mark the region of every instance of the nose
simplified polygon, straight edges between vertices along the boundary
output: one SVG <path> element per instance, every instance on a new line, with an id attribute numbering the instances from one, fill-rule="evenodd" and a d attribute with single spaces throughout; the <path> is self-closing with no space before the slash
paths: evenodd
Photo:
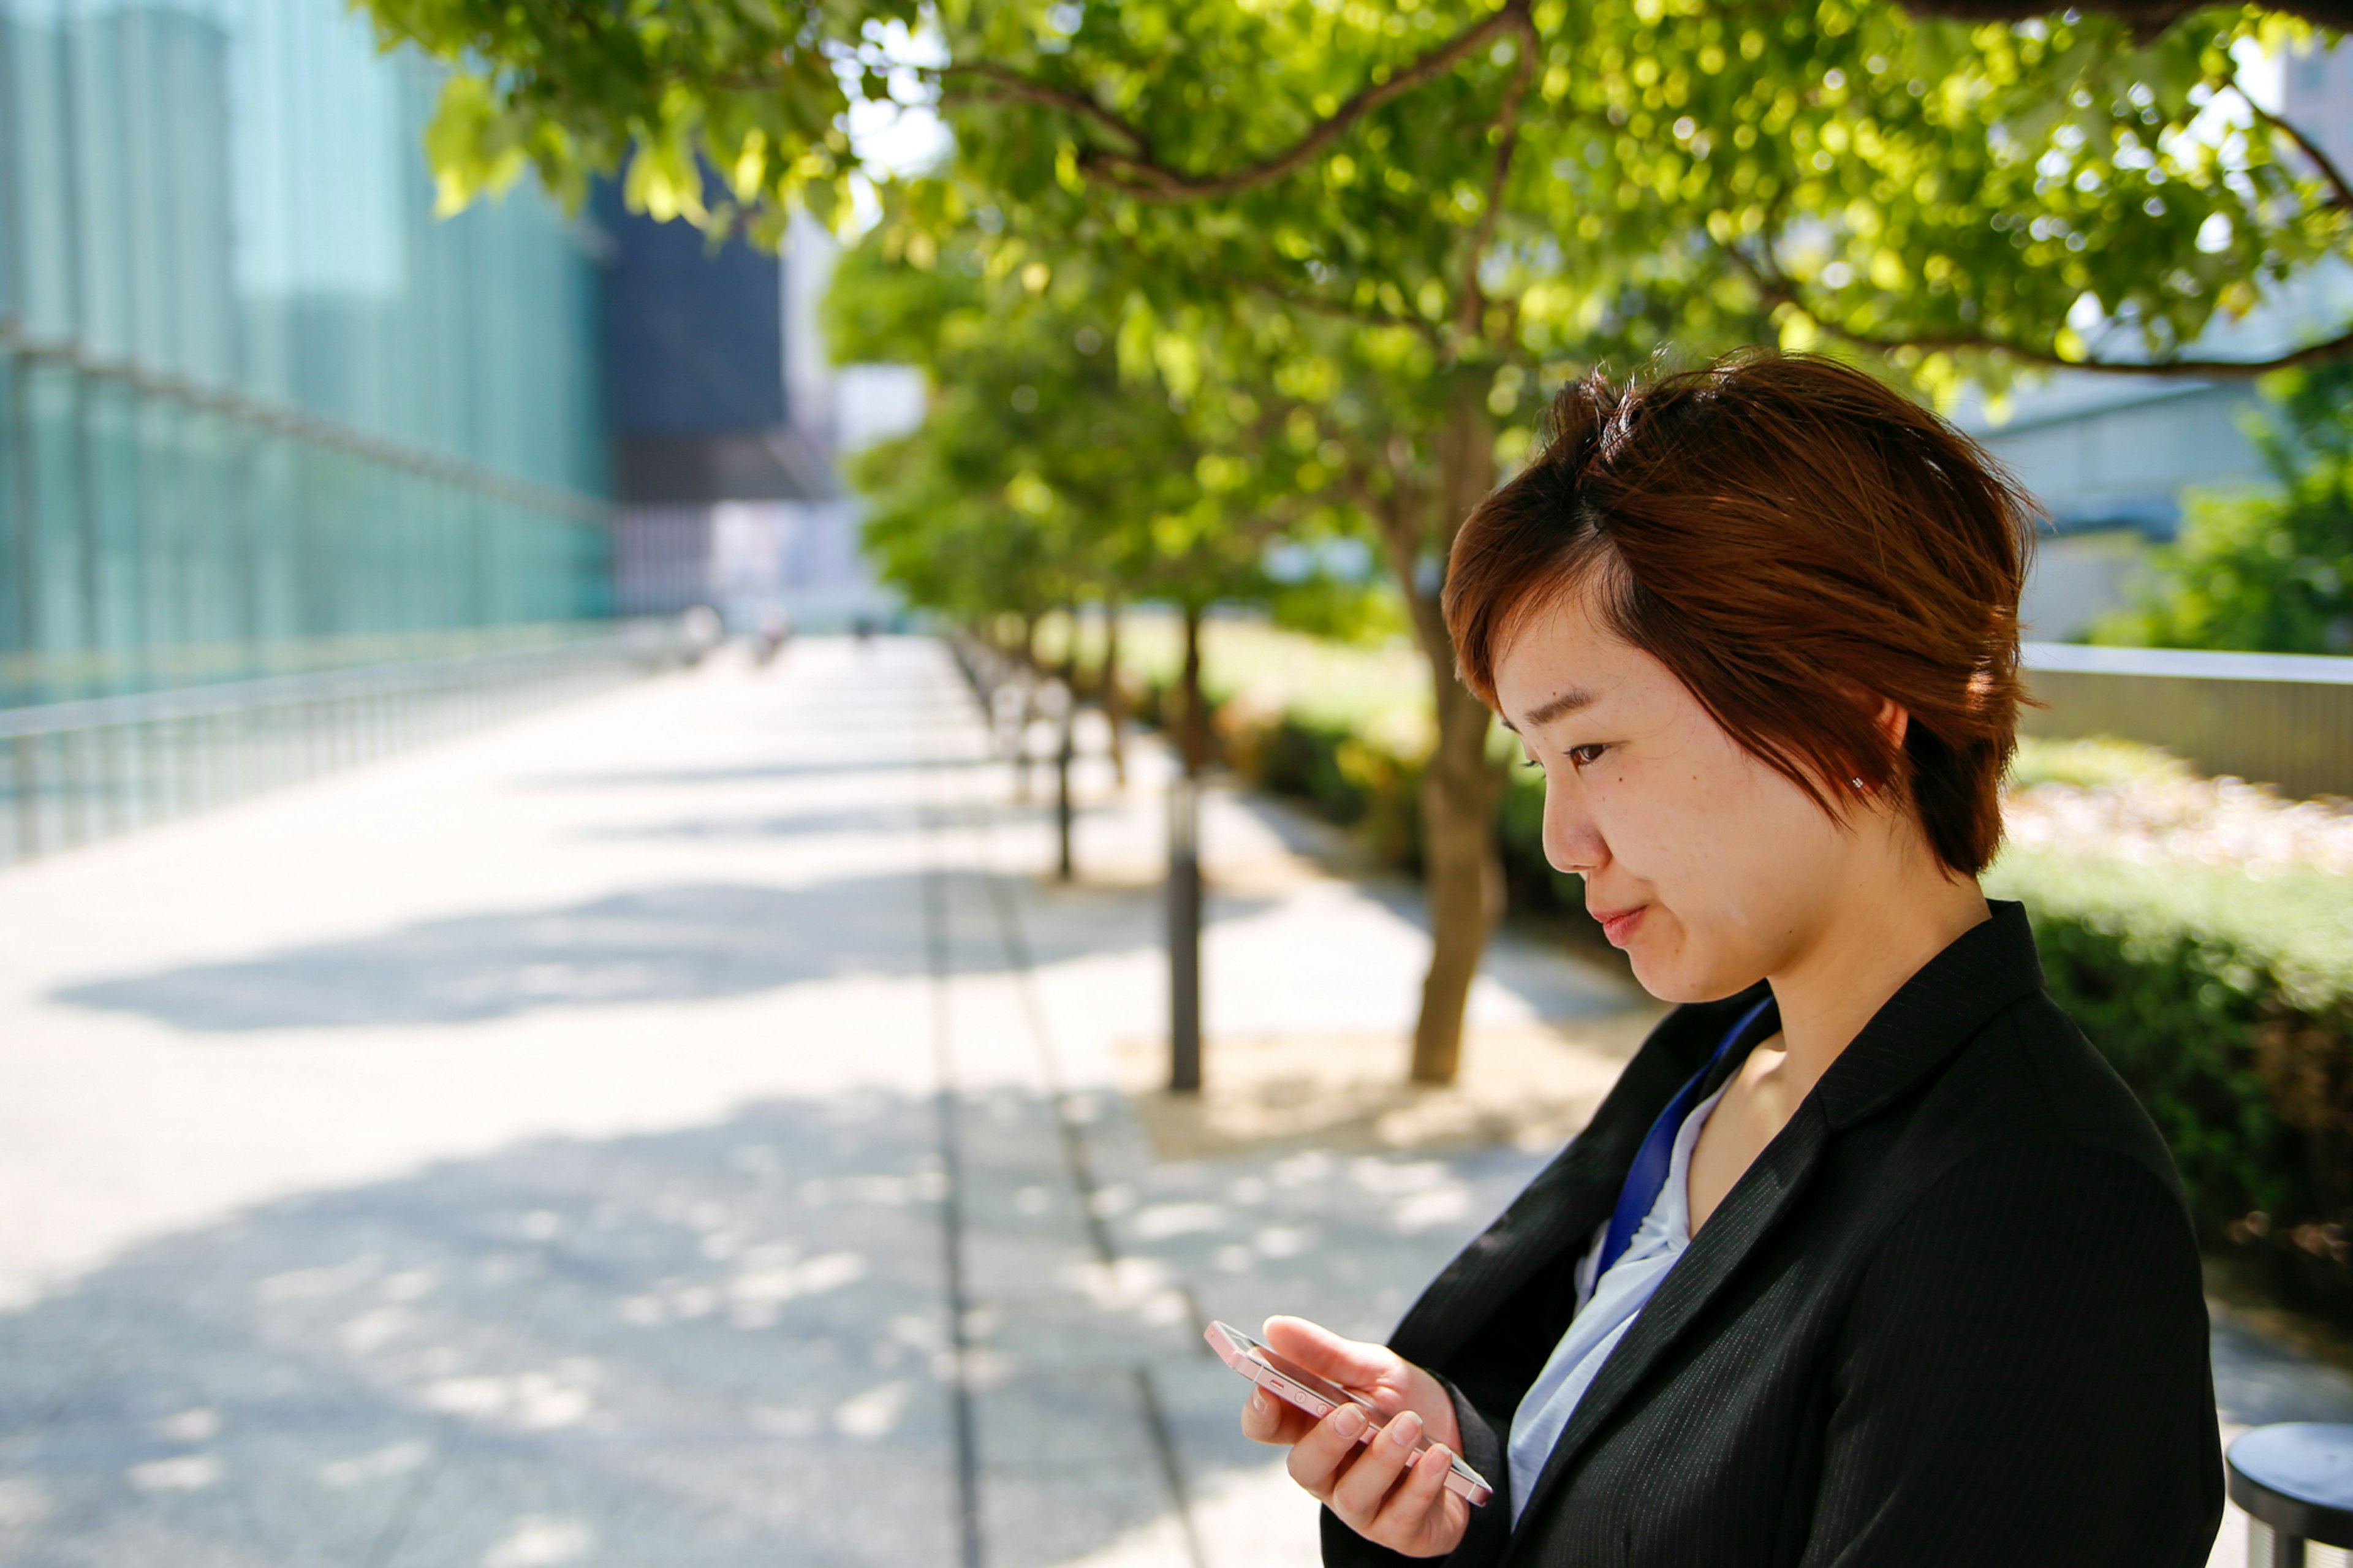
<path id="1" fill-rule="evenodd" d="M 1584 875 L 1600 868 L 1608 861 L 1608 848 L 1599 830 L 1572 792 L 1546 784 L 1542 840 L 1547 862 L 1558 872 Z"/>

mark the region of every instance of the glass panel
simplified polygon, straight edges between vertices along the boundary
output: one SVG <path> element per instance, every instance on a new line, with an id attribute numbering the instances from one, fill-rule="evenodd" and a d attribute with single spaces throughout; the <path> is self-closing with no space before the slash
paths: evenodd
<path id="1" fill-rule="evenodd" d="M 0 0 L 0 707 L 388 660 L 541 635 L 530 628 L 609 613 L 595 269 L 569 223 L 540 193 L 523 188 L 448 222 L 436 221 L 419 141 L 439 79 L 425 61 L 377 55 L 368 28 L 337 0 Z"/>

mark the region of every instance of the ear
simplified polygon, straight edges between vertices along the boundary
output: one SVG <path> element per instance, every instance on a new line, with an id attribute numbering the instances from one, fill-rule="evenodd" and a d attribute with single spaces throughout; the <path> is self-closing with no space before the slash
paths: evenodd
<path id="1" fill-rule="evenodd" d="M 1891 699 L 1883 697 L 1873 721 L 1885 732 L 1892 746 L 1898 750 L 1902 748 L 1908 732 L 1909 714 L 1907 710 Z"/>

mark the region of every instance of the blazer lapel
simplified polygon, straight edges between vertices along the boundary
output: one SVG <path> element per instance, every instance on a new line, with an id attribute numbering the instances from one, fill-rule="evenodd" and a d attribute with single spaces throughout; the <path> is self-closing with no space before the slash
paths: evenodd
<path id="1" fill-rule="evenodd" d="M 1633 1148 L 1616 1149 L 1624 1138 L 1596 1138 L 1588 1128 L 1515 1199 L 1506 1212 L 1446 1266 L 1400 1321 L 1388 1342 L 1401 1356 L 1424 1365 L 1448 1362 L 1492 1311 L 1563 1250 L 1588 1234 L 1609 1213 Z"/>
<path id="2" fill-rule="evenodd" d="M 1388 1342 L 1400 1355 L 1425 1365 L 1447 1363 L 1498 1307 L 1566 1247 L 1581 1243 L 1610 1212 L 1637 1149 L 1654 1118 L 1737 1018 L 1764 991 L 1760 985 L 1722 1001 L 1678 1008 L 1629 1065 L 1589 1123 L 1488 1229 L 1447 1265 L 1398 1325 Z"/>
<path id="3" fill-rule="evenodd" d="M 1810 1178 L 1827 1139 L 1829 1125 L 1810 1098 L 1737 1183 L 1645 1306 L 1577 1405 L 1519 1517 L 1529 1521 L 1601 1426 L 1787 1212 Z"/>

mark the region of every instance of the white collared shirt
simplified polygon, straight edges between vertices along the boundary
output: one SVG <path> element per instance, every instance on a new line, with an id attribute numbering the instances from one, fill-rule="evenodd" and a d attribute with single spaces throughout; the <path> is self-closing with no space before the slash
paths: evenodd
<path id="1" fill-rule="evenodd" d="M 1724 1090 L 1720 1089 L 1688 1113 L 1672 1144 L 1670 1167 L 1658 1196 L 1618 1261 L 1594 1279 L 1609 1224 L 1604 1221 L 1576 1276 L 1579 1306 L 1572 1321 L 1514 1416 L 1507 1448 L 1514 1526 L 1579 1401 L 1634 1321 L 1690 1244 L 1688 1174 L 1692 1150 Z"/>

